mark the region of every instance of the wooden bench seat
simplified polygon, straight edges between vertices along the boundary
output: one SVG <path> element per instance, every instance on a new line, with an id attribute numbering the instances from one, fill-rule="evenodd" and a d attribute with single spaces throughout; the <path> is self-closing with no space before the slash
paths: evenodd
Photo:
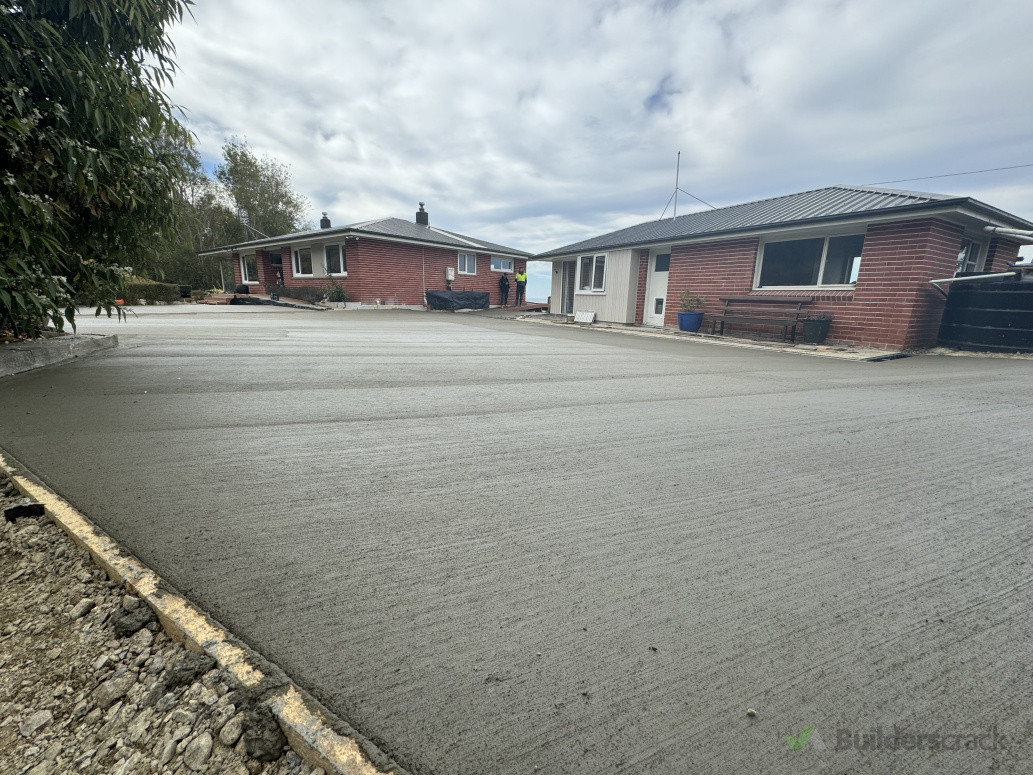
<path id="1" fill-rule="evenodd" d="M 752 325 L 782 326 L 783 340 L 795 341 L 797 325 L 805 313 L 803 307 L 813 300 L 809 297 L 743 296 L 719 297 L 723 304 L 722 313 L 712 316 L 711 334 L 724 334 L 726 322 Z"/>

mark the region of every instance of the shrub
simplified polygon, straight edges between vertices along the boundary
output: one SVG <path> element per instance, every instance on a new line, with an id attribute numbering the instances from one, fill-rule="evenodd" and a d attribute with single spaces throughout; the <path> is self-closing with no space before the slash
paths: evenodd
<path id="1" fill-rule="evenodd" d="M 181 297 L 179 285 L 160 283 L 140 278 L 133 278 L 126 283 L 126 301 L 130 304 L 136 303 L 140 300 L 147 304 L 164 303 L 173 303 L 179 301 Z"/>
<path id="2" fill-rule="evenodd" d="M 279 285 L 275 284 L 265 285 L 265 290 L 268 295 L 279 294 L 282 298 L 282 296 L 287 295 L 284 286 Z"/>
<path id="3" fill-rule="evenodd" d="M 339 303 L 348 301 L 346 290 L 337 280 L 332 280 L 322 288 L 322 292 L 328 302 Z"/>
<path id="4" fill-rule="evenodd" d="M 681 292 L 679 297 L 681 310 L 686 312 L 697 311 L 703 308 L 706 302 L 706 298 L 702 296 L 693 293 L 686 289 Z"/>

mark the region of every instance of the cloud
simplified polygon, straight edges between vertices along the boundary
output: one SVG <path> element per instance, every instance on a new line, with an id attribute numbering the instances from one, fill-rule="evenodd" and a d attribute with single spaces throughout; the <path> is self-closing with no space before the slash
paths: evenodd
<path id="1" fill-rule="evenodd" d="M 681 186 L 718 206 L 836 183 L 860 183 L 1033 162 L 1033 84 L 1027 76 L 1025 31 L 1033 21 L 1033 5 L 1013 0 L 980 5 L 953 0 L 930 4 L 866 0 L 808 3 L 744 0 L 555 3 L 538 0 L 486 3 L 464 0 L 333 3 L 223 0 L 194 6 L 194 17 L 172 30 L 181 71 L 172 90 L 207 158 L 216 158 L 226 136 L 244 134 L 255 149 L 291 164 L 298 190 L 339 223 L 389 215 L 408 217 L 418 201 L 426 201 L 434 224 L 536 252 L 658 216 L 673 189 L 675 153 L 682 150 Z M 900 187 L 973 195 L 1025 217 L 1033 217 L 1033 184 L 1029 169 L 910 183 Z"/>

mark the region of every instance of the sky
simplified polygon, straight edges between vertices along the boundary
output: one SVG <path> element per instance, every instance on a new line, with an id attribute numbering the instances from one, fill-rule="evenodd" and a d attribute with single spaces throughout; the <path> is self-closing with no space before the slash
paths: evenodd
<path id="1" fill-rule="evenodd" d="M 432 225 L 537 253 L 661 216 L 674 190 L 677 153 L 681 152 L 680 187 L 714 207 L 843 183 L 864 184 L 970 196 L 1033 221 L 1033 167 L 895 183 L 888 181 L 1033 164 L 1033 85 L 1029 31 L 1033 26 L 1033 4 L 1026 0 L 928 0 L 705 0 L 690 1 L 415 0 L 196 0 L 191 17 L 171 29 L 179 71 L 170 92 L 209 167 L 219 162 L 221 145 L 231 136 L 243 136 L 254 150 L 290 165 L 295 189 L 309 200 L 312 226 L 326 210 L 335 226 L 388 216 L 410 218 L 423 200 Z M 549 292 L 550 265 L 531 263 L 528 298 L 543 301 Z M 684 214 L 706 206 L 680 193 L 677 212 Z"/>

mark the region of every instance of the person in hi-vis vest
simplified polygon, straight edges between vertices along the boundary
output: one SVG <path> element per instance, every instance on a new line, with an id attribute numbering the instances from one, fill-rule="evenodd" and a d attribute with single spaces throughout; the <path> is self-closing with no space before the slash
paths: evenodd
<path id="1" fill-rule="evenodd" d="M 519 306 L 525 302 L 525 290 L 527 278 L 526 268 L 521 272 L 519 271 L 515 273 L 516 287 L 516 291 L 515 306 Z"/>

